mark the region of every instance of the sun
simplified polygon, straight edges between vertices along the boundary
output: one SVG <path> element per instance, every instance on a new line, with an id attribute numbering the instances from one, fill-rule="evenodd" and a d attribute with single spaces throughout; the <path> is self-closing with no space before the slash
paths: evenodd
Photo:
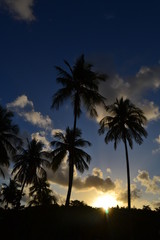
<path id="1" fill-rule="evenodd" d="M 112 207 L 116 207 L 118 203 L 115 197 L 115 196 L 107 194 L 108 195 L 104 195 L 97 198 L 93 204 L 93 206 L 99 208 L 104 208 L 102 209 L 107 210 Z"/>

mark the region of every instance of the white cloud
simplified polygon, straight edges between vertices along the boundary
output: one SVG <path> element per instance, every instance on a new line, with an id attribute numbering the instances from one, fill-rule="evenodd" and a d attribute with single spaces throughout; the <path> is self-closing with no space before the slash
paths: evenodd
<path id="1" fill-rule="evenodd" d="M 1 4 L 6 7 L 6 8 L 11 14 L 15 19 L 20 20 L 26 21 L 29 22 L 34 21 L 36 19 L 33 13 L 34 0 L 1 0 Z"/>
<path id="2" fill-rule="evenodd" d="M 12 102 L 7 104 L 7 107 L 12 110 L 16 112 L 19 116 L 23 117 L 25 121 L 26 121 L 41 128 L 48 129 L 52 130 L 52 121 L 48 115 L 44 116 L 39 112 L 35 111 L 34 106 L 32 101 L 30 101 L 26 95 L 22 95 L 17 98 Z M 29 110 L 28 108 L 29 106 Z"/>
<path id="3" fill-rule="evenodd" d="M 142 110 L 143 108 L 143 111 L 148 121 L 157 120 L 160 118 L 160 112 L 159 107 L 155 105 L 153 101 L 144 100 L 143 103 L 140 103 L 139 106 Z"/>
<path id="4" fill-rule="evenodd" d="M 148 172 L 144 170 L 138 170 L 138 174 L 136 178 L 133 180 L 136 182 L 140 182 L 141 186 L 145 187 L 145 189 L 146 193 L 159 194 L 160 192 L 160 176 L 153 176 L 153 178 L 151 179 Z"/>
<path id="5" fill-rule="evenodd" d="M 93 175 L 99 177 L 99 178 L 103 178 L 103 171 L 102 173 L 101 169 L 97 168 L 93 168 L 92 173 Z"/>
<path id="6" fill-rule="evenodd" d="M 152 153 L 155 154 L 160 152 L 160 134 L 155 140 L 155 142 L 157 142 L 159 146 L 158 148 L 153 150 Z"/>
<path id="7" fill-rule="evenodd" d="M 57 133 L 62 132 L 60 133 L 65 133 L 65 131 L 61 129 L 52 129 L 51 134 L 51 136 L 53 136 Z"/>
<path id="8" fill-rule="evenodd" d="M 33 110 L 29 112 L 22 112 L 18 114 L 23 117 L 24 117 L 25 120 L 33 124 L 34 125 L 36 125 L 40 127 L 40 128 L 44 128 L 46 129 L 51 127 L 52 123 L 52 121 L 48 115 L 47 116 L 43 116 L 40 112 L 36 112 Z"/>
<path id="9" fill-rule="evenodd" d="M 42 142 L 44 145 L 44 150 L 47 151 L 51 150 L 50 146 L 50 142 L 47 140 L 46 136 L 46 132 L 44 131 L 39 131 L 41 132 L 32 133 L 31 136 L 32 139 L 36 139 L 38 141 Z"/>
<path id="10" fill-rule="evenodd" d="M 158 106 L 153 102 L 155 101 L 150 101 L 146 99 L 146 93 L 150 93 L 148 92 L 155 93 L 160 89 L 160 66 L 158 65 L 159 66 L 148 68 L 150 67 L 141 67 L 137 74 L 135 76 L 129 77 L 125 79 L 117 74 L 113 73 L 112 72 L 106 82 L 102 83 L 100 87 L 100 91 L 103 96 L 107 98 L 107 104 L 110 104 L 114 102 L 116 98 L 124 97 L 125 98 L 129 98 L 132 102 L 143 110 L 146 117 L 147 117 L 148 121 L 156 120 L 160 118 L 160 110 Z M 101 107 L 97 107 L 97 110 L 99 115 L 97 119 L 98 123 L 106 114 L 105 110 Z"/>
<path id="11" fill-rule="evenodd" d="M 8 109 L 9 108 L 16 107 L 23 108 L 27 106 L 29 106 L 33 107 L 33 102 L 28 100 L 28 97 L 26 95 L 22 95 L 18 97 L 17 97 L 15 101 L 12 102 L 7 104 Z"/>
<path id="12" fill-rule="evenodd" d="M 160 143 L 160 136 L 159 134 L 158 138 L 155 139 L 155 140 L 159 145 Z"/>
<path id="13" fill-rule="evenodd" d="M 110 168 L 108 168 L 107 167 L 106 172 L 111 174 L 112 172 Z"/>

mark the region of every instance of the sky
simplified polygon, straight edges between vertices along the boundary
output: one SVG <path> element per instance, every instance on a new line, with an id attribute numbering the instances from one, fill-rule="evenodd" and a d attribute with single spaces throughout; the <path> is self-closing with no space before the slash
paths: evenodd
<path id="1" fill-rule="evenodd" d="M 129 150 L 129 155 L 131 178 L 132 206 L 139 208 L 149 204 L 153 209 L 160 206 L 160 97 L 160 44 L 160 17 L 159 13 L 160 5 L 159 0 L 149 1 L 122 1 L 114 0 L 110 1 L 96 0 L 67 1 L 61 0 L 47 1 L 37 0 L 0 0 L 0 77 L 1 81 L 0 98 L 0 104 L 14 112 L 14 123 L 19 125 L 21 135 L 24 139 L 28 137 L 43 141 L 46 149 L 50 149 L 49 142 L 53 140 L 53 134 L 58 130 L 65 131 L 67 126 L 73 127 L 73 109 L 69 100 L 64 103 L 58 111 L 51 109 L 52 99 L 55 92 L 61 87 L 56 81 L 57 74 L 55 66 L 65 67 L 64 60 L 67 60 L 72 66 L 80 55 L 84 54 L 86 60 L 94 65 L 93 70 L 109 75 L 106 82 L 100 85 L 100 93 L 107 98 L 107 104 L 113 103 L 116 98 L 126 97 L 143 110 L 148 121 L 146 128 L 148 135 L 141 146 L 134 144 L 133 150 Z M 106 145 L 104 141 L 105 135 L 98 136 L 99 122 L 105 114 L 104 109 L 98 107 L 98 119 L 91 119 L 84 108 L 82 114 L 77 124 L 82 131 L 83 138 L 91 142 L 92 146 L 85 149 L 92 157 L 89 170 L 82 174 L 75 171 L 72 195 L 72 200 L 77 199 L 93 206 L 97 198 L 108 194 L 116 198 L 118 206 L 127 206 L 127 181 L 125 155 L 124 147 L 122 143 L 114 150 L 113 142 Z M 59 199 L 65 199 L 68 181 L 68 169 L 65 160 L 59 170 L 55 173 L 48 169 L 48 177 L 52 188 Z M 11 164 L 9 171 L 13 168 Z"/>

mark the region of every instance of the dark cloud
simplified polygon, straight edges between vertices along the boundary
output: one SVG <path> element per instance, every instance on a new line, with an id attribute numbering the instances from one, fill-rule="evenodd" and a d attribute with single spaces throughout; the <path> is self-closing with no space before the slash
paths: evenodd
<path id="1" fill-rule="evenodd" d="M 34 21 L 36 19 L 33 13 L 34 0 L 1 0 L 0 2 L 0 6 L 2 6 L 7 10 L 8 10 L 11 15 L 16 19 L 18 20 L 22 20 L 28 22 Z"/>
<path id="2" fill-rule="evenodd" d="M 137 199 L 141 198 L 142 193 L 140 189 L 138 189 L 134 184 L 132 185 L 131 186 L 131 200 L 133 201 Z M 127 203 L 128 199 L 128 193 L 126 189 L 125 191 L 121 191 L 118 195 L 117 200 L 123 202 L 123 203 Z"/>
<path id="3" fill-rule="evenodd" d="M 78 176 L 77 175 L 76 171 L 75 171 L 73 183 L 73 186 L 75 189 L 80 191 L 89 190 L 93 188 L 97 190 L 98 191 L 106 192 L 114 189 L 115 188 L 115 184 L 109 177 L 105 178 L 103 178 L 103 175 L 101 170 L 97 168 L 94 168 L 92 174 L 87 176 L 83 178 Z M 63 186 L 68 186 L 68 169 L 67 164 L 66 166 L 64 162 L 56 172 L 52 172 L 50 169 L 48 172 L 48 177 L 51 182 L 59 184 Z"/>

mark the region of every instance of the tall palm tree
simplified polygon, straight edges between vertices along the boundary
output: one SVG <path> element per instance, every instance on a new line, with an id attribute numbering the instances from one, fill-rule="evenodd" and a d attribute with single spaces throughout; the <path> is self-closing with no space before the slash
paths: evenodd
<path id="1" fill-rule="evenodd" d="M 55 150 L 52 151 L 52 159 L 51 166 L 54 172 L 55 171 L 57 170 L 64 159 L 66 157 L 67 157 L 69 168 L 69 177 L 68 190 L 66 200 L 66 206 L 69 206 L 70 199 L 73 181 L 74 165 L 78 171 L 82 173 L 89 168 L 88 164 L 90 163 L 91 159 L 90 155 L 81 149 L 83 147 L 89 146 L 92 144 L 82 138 L 81 137 L 81 130 L 76 128 L 76 131 L 74 135 L 74 130 L 67 127 L 65 136 L 62 132 L 59 132 L 54 135 L 55 139 L 57 139 L 53 141 L 52 140 L 51 145 L 55 147 Z"/>
<path id="2" fill-rule="evenodd" d="M 50 107 L 59 109 L 59 107 L 66 99 L 71 98 L 73 106 L 74 114 L 74 123 L 73 128 L 75 134 L 76 129 L 77 117 L 80 117 L 81 111 L 81 105 L 82 103 L 89 113 L 90 113 L 91 117 L 95 117 L 97 116 L 96 105 L 102 104 L 105 105 L 105 98 L 101 95 L 99 93 L 99 85 L 101 81 L 105 81 L 106 80 L 106 76 L 93 71 L 92 70 L 92 64 L 86 62 L 84 58 L 84 55 L 81 55 L 76 61 L 74 66 L 72 68 L 70 65 L 65 59 L 64 61 L 65 65 L 69 68 L 69 72 L 58 66 L 56 66 L 56 70 L 58 71 L 57 82 L 61 84 L 62 84 L 63 87 L 56 92 L 53 96 L 52 106 Z"/>
<path id="3" fill-rule="evenodd" d="M 21 192 L 21 198 L 22 196 L 25 185 L 31 184 L 37 181 L 39 177 L 46 178 L 47 174 L 43 166 L 49 166 L 48 156 L 48 152 L 43 151 L 43 144 L 35 139 L 33 139 L 29 142 L 28 140 L 28 144 L 27 149 L 22 149 L 21 153 L 16 155 L 14 159 L 15 163 L 12 173 L 14 175 L 14 179 L 18 180 L 22 185 Z"/>
<path id="4" fill-rule="evenodd" d="M 1 192 L 0 194 L 2 198 L 2 204 L 6 203 L 6 206 L 4 207 L 8 208 L 8 206 L 10 203 L 12 207 L 16 207 L 17 205 L 17 203 L 19 199 L 20 192 L 19 188 L 20 186 L 17 182 L 17 181 L 10 179 L 10 181 L 8 185 L 5 182 L 2 186 Z"/>
<path id="5" fill-rule="evenodd" d="M 107 135 L 106 133 L 105 140 L 106 144 L 111 141 L 114 141 L 114 146 L 115 150 L 117 148 L 117 144 L 122 140 L 124 144 L 125 148 L 126 161 L 127 171 L 128 195 L 128 209 L 132 208 L 131 207 L 130 181 L 130 176 L 129 161 L 127 144 L 127 142 L 132 150 L 133 146 L 133 140 L 140 145 L 143 141 L 143 137 L 147 137 L 147 133 L 145 129 L 144 130 L 144 125 L 146 122 L 146 118 L 142 110 L 134 105 L 129 99 L 125 99 L 125 101 L 122 97 L 120 100 L 116 99 L 116 100 L 112 105 L 108 106 L 108 109 L 109 115 L 105 116 L 100 122 L 100 125 L 99 134 L 103 134 L 107 129 Z"/>
<path id="6" fill-rule="evenodd" d="M 52 190 L 50 189 L 50 185 L 45 178 L 38 178 L 38 182 L 37 180 L 30 188 L 29 191 L 29 196 L 32 197 L 32 200 L 29 201 L 29 206 L 34 205 L 34 206 L 43 205 L 49 205 L 57 202 L 57 198 L 56 197 L 52 195 Z"/>
<path id="7" fill-rule="evenodd" d="M 99 94 L 99 86 L 100 82 L 105 81 L 107 76 L 106 75 L 97 73 L 92 70 L 93 66 L 89 63 L 85 61 L 83 53 L 76 61 L 73 67 L 65 60 L 63 60 L 69 71 L 67 71 L 60 67 L 56 65 L 56 70 L 58 71 L 57 82 L 64 86 L 53 95 L 53 99 L 51 107 L 59 109 L 60 106 L 66 99 L 71 98 L 72 103 L 73 107 L 74 116 L 73 133 L 73 139 L 75 138 L 76 132 L 77 123 L 77 119 L 80 115 L 82 111 L 81 108 L 82 103 L 89 113 L 91 117 L 95 117 L 98 115 L 96 110 L 96 106 L 101 104 L 105 107 L 105 98 Z M 71 158 L 74 158 L 74 151 L 70 156 L 70 164 L 73 170 L 74 160 Z"/>
<path id="8" fill-rule="evenodd" d="M 1 167 L 4 166 L 8 167 L 10 163 L 10 159 L 15 153 L 16 155 L 17 148 L 21 145 L 22 141 L 21 140 L 18 136 L 19 129 L 17 125 L 12 124 L 12 120 L 13 116 L 14 116 L 12 112 L 0 106 L 0 167 L 0 174 L 4 176 L 5 178 L 4 173 Z"/>

